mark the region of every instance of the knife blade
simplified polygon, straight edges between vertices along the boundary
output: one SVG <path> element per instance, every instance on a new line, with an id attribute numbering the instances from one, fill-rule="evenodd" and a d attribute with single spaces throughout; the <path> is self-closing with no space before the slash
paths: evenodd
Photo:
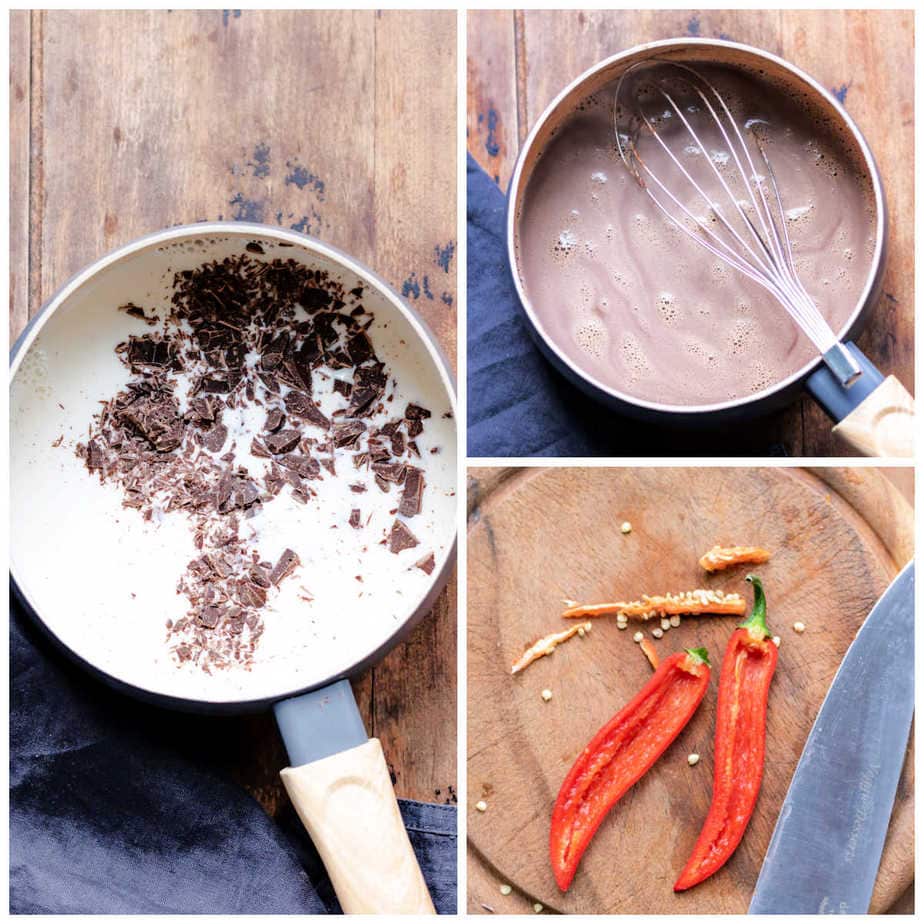
<path id="1" fill-rule="evenodd" d="M 839 668 L 811 730 L 782 807 L 749 908 L 751 914 L 867 913 L 907 746 L 914 706 L 914 562 L 910 562 L 896 577 L 865 620 Z"/>

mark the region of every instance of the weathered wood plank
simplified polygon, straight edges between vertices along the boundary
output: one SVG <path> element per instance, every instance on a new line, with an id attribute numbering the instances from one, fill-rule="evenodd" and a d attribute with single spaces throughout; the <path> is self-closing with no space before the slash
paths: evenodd
<path id="1" fill-rule="evenodd" d="M 454 362 L 456 339 L 456 248 L 457 190 L 456 11 L 434 11 L 415 13 L 380 11 L 375 17 L 375 146 L 374 199 L 370 215 L 375 227 L 375 266 L 425 318 Z"/>
<path id="2" fill-rule="evenodd" d="M 10 192 L 10 214 L 9 223 L 10 245 L 10 336 L 11 342 L 24 327 L 29 315 L 29 237 L 30 215 L 30 160 L 29 156 L 30 128 L 31 65 L 30 44 L 32 15 L 29 11 L 20 10 L 10 12 Z"/>
<path id="3" fill-rule="evenodd" d="M 515 12 L 508 10 L 473 10 L 467 14 L 467 143 L 472 156 L 501 187 L 506 191 L 520 145 L 517 120 L 517 93 L 515 55 Z"/>

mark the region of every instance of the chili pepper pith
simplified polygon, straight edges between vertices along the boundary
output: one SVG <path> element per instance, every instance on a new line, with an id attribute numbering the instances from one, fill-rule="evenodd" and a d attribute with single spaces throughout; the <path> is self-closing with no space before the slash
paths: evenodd
<path id="1" fill-rule="evenodd" d="M 727 646 L 720 673 L 715 738 L 715 763 L 712 802 L 701 832 L 687 863 L 674 886 L 674 891 L 679 892 L 693 887 L 712 875 L 726 863 L 740 843 L 757 801 L 764 762 L 767 702 L 771 680 L 777 663 L 778 652 L 766 623 L 766 600 L 760 580 L 751 574 L 746 579 L 753 584 L 755 600 L 752 614 L 732 635 Z"/>
<path id="2" fill-rule="evenodd" d="M 563 782 L 553 810 L 550 834 L 550 856 L 554 874 L 560 890 L 567 891 L 582 856 L 607 813 L 632 785 L 642 777 L 685 727 L 703 698 L 709 683 L 710 668 L 706 649 L 699 648 L 676 653 L 665 659 L 636 697 L 600 730 L 580 754 Z"/>

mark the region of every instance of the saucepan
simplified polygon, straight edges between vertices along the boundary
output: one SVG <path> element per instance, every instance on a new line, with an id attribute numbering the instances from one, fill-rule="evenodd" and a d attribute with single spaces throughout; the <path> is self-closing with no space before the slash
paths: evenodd
<path id="1" fill-rule="evenodd" d="M 753 418 L 776 410 L 794 401 L 804 388 L 836 422 L 835 430 L 861 452 L 871 455 L 908 456 L 912 453 L 913 399 L 893 376 L 884 377 L 852 342 L 869 318 L 879 298 L 885 267 L 887 236 L 886 202 L 881 178 L 870 148 L 858 127 L 833 95 L 799 68 L 767 52 L 730 41 L 688 38 L 647 43 L 606 59 L 579 76 L 554 99 L 534 124 L 519 154 L 508 192 L 507 249 L 513 279 L 533 337 L 548 360 L 568 379 L 588 395 L 616 411 L 635 418 L 668 426 L 710 427 Z M 761 73 L 796 96 L 802 95 L 846 138 L 861 160 L 868 177 L 873 207 L 874 239 L 868 273 L 850 314 L 836 333 L 862 370 L 859 378 L 848 387 L 842 386 L 817 356 L 795 372 L 753 394 L 709 405 L 680 405 L 640 399 L 603 383 L 557 344 L 544 326 L 525 282 L 520 228 L 527 189 L 544 153 L 574 112 L 592 95 L 613 84 L 629 68 L 653 59 L 678 63 L 724 65 Z"/>
<path id="2" fill-rule="evenodd" d="M 253 224 L 209 223 L 174 228 L 135 241 L 82 270 L 47 303 L 15 345 L 12 358 L 11 407 L 11 574 L 14 590 L 49 639 L 92 674 L 119 691 L 165 707 L 214 714 L 273 709 L 292 765 L 281 772 L 290 797 L 318 849 L 345 912 L 433 913 L 433 905 L 404 828 L 380 743 L 367 737 L 348 679 L 375 664 L 428 614 L 454 567 L 456 526 L 456 444 L 453 379 L 446 362 L 426 325 L 380 278 L 338 250 L 292 231 Z M 92 476 L 76 446 L 86 438 L 89 422 L 130 376 L 115 347 L 150 330 L 151 316 L 166 316 L 173 275 L 246 252 L 255 260 L 291 259 L 342 283 L 344 291 L 362 290 L 365 309 L 375 316 L 367 335 L 405 392 L 433 414 L 418 446 L 426 457 L 426 486 L 414 533 L 426 538 L 433 557 L 423 569 L 397 554 L 370 555 L 369 569 L 392 568 L 364 594 L 345 587 L 341 606 L 321 606 L 309 593 L 338 573 L 338 530 L 311 525 L 311 500 L 306 506 L 302 573 L 295 582 L 305 587 L 265 616 L 265 630 L 250 665 L 206 672 L 175 661 L 165 640 L 165 623 L 181 618 L 189 603 L 177 592 L 177 576 L 196 551 L 181 512 L 146 520 L 137 509 L 127 509 L 117 488 Z"/>

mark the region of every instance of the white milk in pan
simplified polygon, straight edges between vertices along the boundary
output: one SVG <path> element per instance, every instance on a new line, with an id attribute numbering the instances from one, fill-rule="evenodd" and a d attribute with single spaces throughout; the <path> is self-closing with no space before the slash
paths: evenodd
<path id="1" fill-rule="evenodd" d="M 443 380 L 407 318 L 366 282 L 363 304 L 376 317 L 368 333 L 377 355 L 388 367 L 390 407 L 419 404 L 432 412 L 417 443 L 426 484 L 420 513 L 406 521 L 420 544 L 394 555 L 382 541 L 395 519 L 401 488 L 353 494 L 347 485 L 357 481 L 348 452 L 337 450 L 339 474 L 310 483 L 317 495 L 303 504 L 292 499 L 288 486 L 252 518 L 241 520 L 241 538 L 253 538 L 263 558 L 274 562 L 287 547 L 298 553 L 301 563 L 261 612 L 264 629 L 249 667 L 234 666 L 206 673 L 194 664 L 176 662 L 166 630 L 167 622 L 181 620 L 191 607 L 176 585 L 197 552 L 189 519 L 180 511 L 145 520 L 140 511 L 123 507 L 123 489 L 90 473 L 74 447 L 88 438 L 87 426 L 103 403 L 125 387 L 131 375 L 114 351 L 117 344 L 152 330 L 142 321 L 116 309 L 127 301 L 166 314 L 174 272 L 241 252 L 247 239 L 208 239 L 195 246 L 150 247 L 116 263 L 80 286 L 46 323 L 16 372 L 11 391 L 12 560 L 15 578 L 50 630 L 79 656 L 124 682 L 170 696 L 217 702 L 272 697 L 345 670 L 387 640 L 428 592 L 432 579 L 414 564 L 431 551 L 438 571 L 452 548 L 455 525 L 455 424 Z M 259 434 L 265 412 L 252 410 L 225 413 L 230 442 L 237 435 L 236 459 L 258 477 L 267 463 L 249 453 L 250 436 Z M 349 289 L 363 283 L 316 256 L 261 240 L 267 258 L 294 258 L 327 271 Z M 315 376 L 315 396 L 325 411 L 334 399 L 331 379 Z M 351 528 L 348 521 L 352 507 L 362 510 L 361 529 Z"/>

